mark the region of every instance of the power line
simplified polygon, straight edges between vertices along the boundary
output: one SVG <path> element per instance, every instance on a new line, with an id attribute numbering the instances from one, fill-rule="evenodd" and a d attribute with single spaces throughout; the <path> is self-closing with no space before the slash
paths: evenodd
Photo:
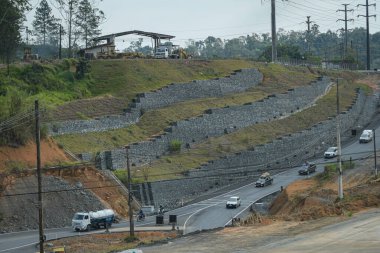
<path id="1" fill-rule="evenodd" d="M 366 15 L 359 15 L 356 17 L 365 17 L 366 19 L 367 38 L 367 70 L 370 70 L 370 42 L 369 25 L 369 18 L 372 17 L 376 17 L 376 15 L 369 15 L 369 6 L 376 6 L 376 4 L 370 4 L 369 5 L 368 0 L 366 0 L 366 4 L 365 5 L 361 4 L 356 5 L 359 6 L 357 7 L 362 6 L 366 7 Z"/>
<path id="2" fill-rule="evenodd" d="M 345 22 L 345 27 L 344 29 L 345 37 L 344 41 L 345 45 L 345 50 L 344 48 L 345 55 L 347 55 L 348 43 L 348 33 L 347 22 L 351 22 L 355 20 L 353 19 L 348 19 L 347 16 L 347 12 L 353 12 L 353 9 L 347 9 L 347 6 L 350 4 L 343 4 L 344 8 L 344 10 L 340 9 L 337 10 L 337 12 L 344 12 L 345 16 L 344 19 L 339 19 L 336 21 L 341 21 Z"/>

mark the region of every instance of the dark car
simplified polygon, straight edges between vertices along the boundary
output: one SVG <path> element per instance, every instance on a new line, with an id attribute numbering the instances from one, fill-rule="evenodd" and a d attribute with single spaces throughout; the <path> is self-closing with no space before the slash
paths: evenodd
<path id="1" fill-rule="evenodd" d="M 298 170 L 299 175 L 308 175 L 315 172 L 316 170 L 316 164 L 314 163 L 305 163 L 299 171 Z"/>

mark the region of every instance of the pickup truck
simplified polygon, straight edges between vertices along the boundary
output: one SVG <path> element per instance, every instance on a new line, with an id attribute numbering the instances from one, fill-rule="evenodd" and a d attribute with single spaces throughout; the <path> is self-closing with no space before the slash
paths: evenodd
<path id="1" fill-rule="evenodd" d="M 308 163 L 305 163 L 299 171 L 298 170 L 299 175 L 308 175 L 315 172 L 316 170 L 316 165 L 315 163 L 311 163 L 307 162 Z"/>
<path id="2" fill-rule="evenodd" d="M 257 187 L 263 187 L 267 185 L 271 185 L 273 183 L 273 179 L 268 172 L 265 172 L 265 174 L 264 172 L 256 182 L 255 185 Z"/>

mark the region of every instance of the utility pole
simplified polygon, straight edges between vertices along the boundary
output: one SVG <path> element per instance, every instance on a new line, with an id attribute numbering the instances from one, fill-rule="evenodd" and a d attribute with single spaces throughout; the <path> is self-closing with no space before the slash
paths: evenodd
<path id="1" fill-rule="evenodd" d="M 72 56 L 72 46 L 71 42 L 72 38 L 72 23 L 73 7 L 73 0 L 70 0 L 69 3 L 69 25 L 68 29 L 69 37 L 69 58 L 73 57 Z"/>
<path id="2" fill-rule="evenodd" d="M 277 62 L 277 43 L 276 26 L 276 9 L 275 4 L 276 0 L 271 0 L 271 14 L 272 38 L 272 62 Z"/>
<path id="3" fill-rule="evenodd" d="M 308 27 L 307 30 L 307 41 L 308 53 L 310 56 L 310 32 L 311 32 L 310 28 L 310 24 L 314 22 L 310 21 L 310 16 L 307 16 L 307 20 L 306 23 Z"/>
<path id="4" fill-rule="evenodd" d="M 39 105 L 38 100 L 35 100 L 35 113 L 36 139 L 37 161 L 37 170 L 38 192 L 38 199 L 39 221 L 39 235 L 40 253 L 44 253 L 44 241 L 43 220 L 42 191 L 41 168 L 40 147 L 40 134 Z"/>
<path id="5" fill-rule="evenodd" d="M 348 29 L 347 22 L 352 22 L 355 20 L 353 19 L 348 19 L 347 16 L 347 12 L 353 12 L 353 9 L 347 9 L 347 6 L 350 4 L 341 4 L 344 6 L 344 10 L 340 9 L 337 10 L 337 12 L 344 12 L 345 14 L 345 18 L 343 19 L 338 19 L 337 22 L 340 21 L 344 21 L 345 23 L 344 33 L 345 33 L 344 45 L 345 45 L 344 49 L 344 53 L 346 57 L 347 56 L 348 46 Z"/>
<path id="6" fill-rule="evenodd" d="M 27 25 L 26 27 L 26 44 L 28 47 L 29 43 L 29 30 Z"/>
<path id="7" fill-rule="evenodd" d="M 128 176 L 127 180 L 128 190 L 128 209 L 130 225 L 130 237 L 134 237 L 134 224 L 133 215 L 132 202 L 132 198 L 131 179 L 130 163 L 129 158 L 129 148 L 127 145 L 126 149 L 127 167 Z"/>
<path id="8" fill-rule="evenodd" d="M 62 26 L 63 25 L 59 24 L 59 59 L 62 59 Z"/>
<path id="9" fill-rule="evenodd" d="M 366 15 L 359 15 L 356 17 L 365 17 L 366 19 L 367 38 L 367 70 L 370 70 L 370 42 L 369 25 L 369 18 L 372 17 L 376 17 L 376 15 L 369 15 L 369 6 L 376 6 L 376 4 L 370 4 L 369 5 L 368 0 L 366 0 L 366 4 L 365 5 L 361 4 L 358 4 L 357 7 L 361 6 L 365 6 L 366 8 Z"/>
<path id="10" fill-rule="evenodd" d="M 374 157 L 375 173 L 376 178 L 378 174 L 377 167 L 377 159 L 376 144 L 376 138 L 375 129 L 373 129 L 373 134 L 374 150 Z"/>
<path id="11" fill-rule="evenodd" d="M 337 161 L 337 165 L 339 173 L 338 184 L 338 191 L 339 199 L 343 199 L 343 177 L 341 159 L 341 148 L 340 129 L 340 116 L 339 97 L 339 79 L 338 77 L 336 81 L 337 83 L 336 99 L 337 107 L 337 115 L 336 119 L 337 131 L 337 146 L 338 150 Z"/>

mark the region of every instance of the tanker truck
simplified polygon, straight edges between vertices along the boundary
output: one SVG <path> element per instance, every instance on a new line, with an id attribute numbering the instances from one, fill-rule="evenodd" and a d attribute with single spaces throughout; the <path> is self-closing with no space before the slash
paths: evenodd
<path id="1" fill-rule="evenodd" d="M 74 231 L 88 231 L 92 229 L 97 229 L 103 226 L 104 228 L 111 227 L 112 223 L 113 223 L 115 218 L 115 214 L 113 210 L 109 209 L 105 209 L 103 210 L 92 212 L 76 212 L 72 220 L 72 227 Z"/>

